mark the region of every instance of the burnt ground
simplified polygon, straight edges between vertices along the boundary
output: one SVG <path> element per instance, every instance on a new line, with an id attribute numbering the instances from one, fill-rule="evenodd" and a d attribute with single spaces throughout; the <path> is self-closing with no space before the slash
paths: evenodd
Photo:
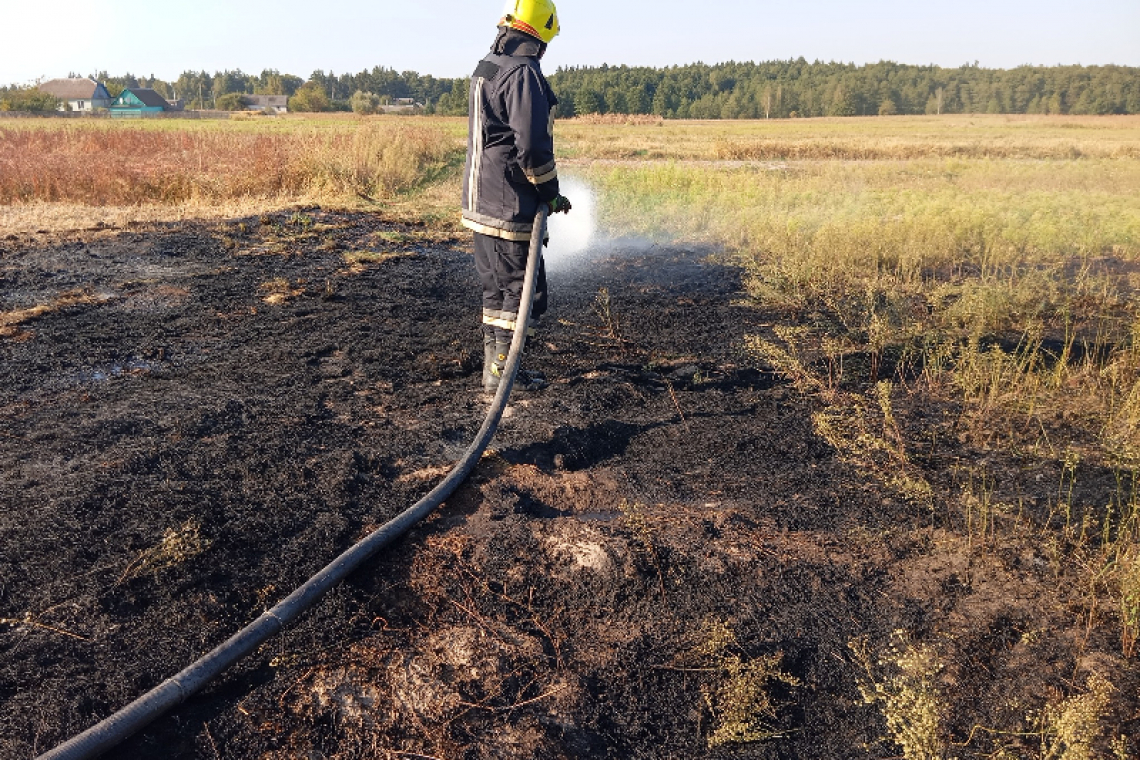
<path id="1" fill-rule="evenodd" d="M 1064 576 L 1038 534 L 962 537 L 963 520 L 947 506 L 962 486 L 954 466 L 983 454 L 966 439 L 917 462 L 934 489 L 933 500 L 910 499 L 814 433 L 817 405 L 743 350 L 746 334 L 766 334 L 778 316 L 746 301 L 738 271 L 699 250 L 613 246 L 585 264 L 551 272 L 552 314 L 525 361 L 554 379 L 546 391 L 518 395 L 478 471 L 439 512 L 337 589 L 300 621 L 194 698 L 110 754 L 122 758 L 483 758 L 900 757 L 879 709 L 861 697 L 853 639 L 883 648 L 897 629 L 939 651 L 944 737 L 952 757 L 991 755 L 999 739 L 974 727 L 1009 726 L 1001 744 L 1031 754 L 1042 744 L 1026 714 L 1082 690 L 1089 673 L 1106 675 L 1123 695 L 1137 693 L 1135 660 L 1122 658 L 1111 611 L 1100 613 Z M 30 758 L 106 716 L 228 637 L 358 539 L 429 491 L 474 435 L 487 405 L 479 392 L 478 288 L 465 244 L 372 215 L 310 209 L 253 219 L 9 238 L 0 248 L 0 757 Z M 1064 472 L 1015 466 L 997 486 L 1045 509 Z M 1137 733 L 1137 700 L 1131 696 L 1116 702 L 1106 719 L 1113 736 Z M 898 410 L 917 437 L 944 424 L 945 408 Z M 1080 487 L 1109 488 L 1106 472 Z"/>

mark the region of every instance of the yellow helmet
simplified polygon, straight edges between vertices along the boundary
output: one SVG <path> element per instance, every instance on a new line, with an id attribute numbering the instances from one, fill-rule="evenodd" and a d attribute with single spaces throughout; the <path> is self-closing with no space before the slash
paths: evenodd
<path id="1" fill-rule="evenodd" d="M 560 29 L 555 4 L 550 0 L 509 0 L 499 25 L 516 29 L 539 39 L 545 43 L 551 42 L 559 33 Z"/>

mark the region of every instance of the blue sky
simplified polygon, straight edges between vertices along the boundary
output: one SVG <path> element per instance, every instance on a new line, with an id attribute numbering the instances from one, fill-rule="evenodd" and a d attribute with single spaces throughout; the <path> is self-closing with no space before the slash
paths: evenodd
<path id="1" fill-rule="evenodd" d="M 662 0 L 658 2 L 606 2 L 602 0 L 563 0 L 558 4 L 563 33 L 551 47 L 544 65 L 549 72 L 561 65 L 633 64 L 662 66 L 676 63 L 803 58 L 863 63 L 887 59 L 906 63 L 956 66 L 977 60 L 982 66 L 1007 68 L 1021 64 L 1122 64 L 1140 66 L 1140 0 L 898 0 L 766 2 Z M 186 69 L 241 69 L 254 74 L 267 67 L 306 77 L 315 69 L 354 72 L 377 65 L 450 77 L 466 76 L 488 47 L 503 0 L 304 0 L 40 0 L 11 0 L 2 14 L 5 42 L 0 55 L 0 84 L 103 70 L 172 79 Z"/>

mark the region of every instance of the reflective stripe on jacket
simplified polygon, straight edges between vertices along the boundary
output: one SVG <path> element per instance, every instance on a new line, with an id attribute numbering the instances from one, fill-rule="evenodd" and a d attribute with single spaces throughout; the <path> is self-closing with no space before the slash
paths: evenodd
<path id="1" fill-rule="evenodd" d="M 509 30 L 496 41 L 495 50 L 480 62 L 472 77 L 469 98 L 469 132 L 467 158 L 464 175 L 462 224 L 470 229 L 490 236 L 519 241 L 529 240 L 539 203 L 554 200 L 559 191 L 553 147 L 553 109 L 558 102 L 539 66 L 540 42 L 520 32 Z"/>

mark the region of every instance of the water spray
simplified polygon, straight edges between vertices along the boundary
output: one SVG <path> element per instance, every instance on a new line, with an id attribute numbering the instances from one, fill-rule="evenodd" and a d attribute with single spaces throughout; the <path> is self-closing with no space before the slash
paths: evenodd
<path id="1" fill-rule="evenodd" d="M 545 263 L 548 271 L 557 271 L 562 268 L 569 268 L 582 263 L 588 258 L 597 232 L 596 199 L 593 189 L 584 182 L 573 178 L 560 178 L 560 191 L 574 202 L 572 213 L 551 216 L 549 223 L 551 237 Z"/>

